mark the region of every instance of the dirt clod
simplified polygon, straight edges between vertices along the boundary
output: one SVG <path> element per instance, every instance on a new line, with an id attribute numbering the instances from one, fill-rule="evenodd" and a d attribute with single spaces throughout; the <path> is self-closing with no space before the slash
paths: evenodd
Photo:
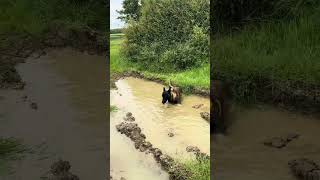
<path id="1" fill-rule="evenodd" d="M 39 109 L 38 108 L 38 107 L 37 103 L 33 102 L 30 104 L 30 107 L 35 110 Z"/>
<path id="2" fill-rule="evenodd" d="M 320 169 L 318 165 L 313 161 L 309 159 L 303 158 L 294 160 L 288 162 L 289 167 L 294 175 L 303 180 L 320 180 Z"/>
<path id="3" fill-rule="evenodd" d="M 79 180 L 79 178 L 75 175 L 70 172 L 69 171 L 71 167 L 70 163 L 67 161 L 59 160 L 51 165 L 50 175 L 49 175 L 48 179 L 51 180 Z"/>
<path id="4" fill-rule="evenodd" d="M 193 106 L 191 107 L 197 109 L 199 109 L 200 108 L 205 104 L 197 104 Z"/>
<path id="5" fill-rule="evenodd" d="M 209 122 L 210 122 L 210 113 L 206 112 L 201 112 L 200 115 L 202 118 Z"/>
<path id="6" fill-rule="evenodd" d="M 287 146 L 288 143 L 293 140 L 299 137 L 299 135 L 294 133 L 291 133 L 287 135 L 282 137 L 275 137 L 268 139 L 263 142 L 264 144 L 264 145 L 276 148 L 282 148 L 286 146 Z"/>

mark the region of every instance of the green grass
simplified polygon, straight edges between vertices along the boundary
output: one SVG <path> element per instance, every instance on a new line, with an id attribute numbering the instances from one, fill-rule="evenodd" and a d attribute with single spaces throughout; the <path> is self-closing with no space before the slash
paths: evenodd
<path id="1" fill-rule="evenodd" d="M 110 112 L 115 112 L 119 109 L 115 106 L 111 105 L 110 108 Z"/>
<path id="2" fill-rule="evenodd" d="M 190 176 L 188 180 L 210 180 L 210 159 L 204 159 L 199 161 L 197 160 L 189 160 L 186 162 L 182 163 L 185 168 L 189 171 L 190 171 L 192 175 Z"/>
<path id="3" fill-rule="evenodd" d="M 0 137 L 0 177 L 9 173 L 11 169 L 10 164 L 9 166 L 10 161 L 22 158 L 24 153 L 28 152 L 29 151 L 27 147 L 24 145 L 18 140 L 14 138 L 4 138 Z"/>
<path id="4" fill-rule="evenodd" d="M 156 78 L 162 80 L 168 84 L 170 80 L 174 84 L 182 88 L 185 93 L 190 93 L 192 88 L 197 88 L 205 90 L 209 90 L 210 82 L 210 68 L 208 63 L 200 67 L 191 69 L 184 71 L 180 72 L 164 73 L 158 73 L 148 71 L 147 67 L 143 67 L 138 64 L 134 64 L 127 60 L 121 55 L 120 50 L 123 40 L 123 35 L 119 34 L 110 34 L 110 67 L 111 73 L 122 73 L 128 71 L 137 71 L 141 72 L 148 78 Z"/>
<path id="5" fill-rule="evenodd" d="M 320 35 L 319 30 L 320 24 L 319 13 L 309 17 L 303 17 L 293 21 L 289 21 L 267 23 L 260 25 L 249 26 L 240 31 L 233 34 L 226 35 L 213 40 L 212 52 L 213 58 L 212 64 L 216 65 L 214 75 L 230 80 L 237 84 L 245 86 L 253 82 L 253 80 L 268 79 L 273 83 L 269 85 L 273 87 L 279 85 L 290 86 L 290 84 L 299 84 L 307 87 L 320 85 Z M 251 91 L 244 88 L 240 92 L 236 92 L 236 96 L 241 97 L 242 91 Z M 246 86 L 250 88 L 253 86 Z"/>
<path id="6" fill-rule="evenodd" d="M 17 0 L 13 1 L 9 0 L 2 0 L 0 4 L 0 33 L 8 33 L 12 32 L 19 33 L 25 33 L 27 32 L 36 36 L 40 36 L 48 27 L 52 22 L 62 22 L 71 26 L 78 26 L 76 27 L 88 26 L 92 27 L 106 31 L 107 22 L 106 19 L 107 14 L 103 6 L 104 2 L 101 0 L 86 2 L 78 0 L 72 1 L 50 0 Z"/>

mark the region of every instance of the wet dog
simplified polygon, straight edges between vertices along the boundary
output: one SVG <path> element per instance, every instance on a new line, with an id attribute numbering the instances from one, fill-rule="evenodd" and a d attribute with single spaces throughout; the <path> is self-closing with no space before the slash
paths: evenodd
<path id="1" fill-rule="evenodd" d="M 165 89 L 165 87 L 163 88 L 162 97 L 162 104 L 164 104 L 168 102 L 172 104 L 181 104 L 181 89 L 178 87 L 174 87 L 170 85 L 168 90 Z"/>

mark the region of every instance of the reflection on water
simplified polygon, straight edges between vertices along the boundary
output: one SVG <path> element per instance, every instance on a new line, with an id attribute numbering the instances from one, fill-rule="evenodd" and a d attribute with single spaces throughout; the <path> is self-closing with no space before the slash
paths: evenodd
<path id="1" fill-rule="evenodd" d="M 148 175 L 149 179 L 168 179 L 168 177 L 159 173 L 158 166 L 154 164 L 154 160 L 134 149 L 134 144 L 125 136 L 115 131 L 115 125 L 123 121 L 126 112 L 132 112 L 143 132 L 147 138 L 146 140 L 151 142 L 154 146 L 159 148 L 170 156 L 181 159 L 184 159 L 189 157 L 185 150 L 187 146 L 192 145 L 198 146 L 204 152 L 209 153 L 210 147 L 210 131 L 209 123 L 204 120 L 200 117 L 199 113 L 203 111 L 209 111 L 209 99 L 203 98 L 196 96 L 185 96 L 181 105 L 163 105 L 161 102 L 161 94 L 164 87 L 160 84 L 136 78 L 127 78 L 116 82 L 118 89 L 111 92 L 111 104 L 118 107 L 119 111 L 111 113 L 111 163 L 112 171 L 125 171 L 124 176 L 131 177 L 130 179 L 139 179 L 136 175 L 139 170 L 143 170 L 144 173 L 150 172 L 154 177 Z M 193 105 L 201 103 L 205 105 L 199 109 L 192 108 Z M 175 133 L 174 137 L 169 137 L 167 133 L 171 132 Z M 132 163 L 132 164 L 123 166 L 124 163 Z M 133 166 L 134 162 L 139 164 Z"/>
<path id="2" fill-rule="evenodd" d="M 5 120 L 0 122 L 0 136 L 12 136 L 24 140 L 26 144 L 36 147 L 36 153 L 30 155 L 21 161 L 14 162 L 16 172 L 5 179 L 12 180 L 20 180 L 39 179 L 44 173 L 48 171 L 51 164 L 60 157 L 71 162 L 72 167 L 71 171 L 79 176 L 81 180 L 102 179 L 106 179 L 106 157 L 107 123 L 105 113 L 106 102 L 105 83 L 105 72 L 106 62 L 105 57 L 97 56 L 92 56 L 64 49 L 52 51 L 39 59 L 31 59 L 17 67 L 19 72 L 23 79 L 27 84 L 23 91 L 4 90 L 0 93 L 5 98 L 0 101 L 0 114 L 3 114 Z M 39 105 L 37 110 L 31 109 L 29 103 L 35 102 Z M 26 103 L 22 100 L 21 96 L 28 96 Z"/>
<path id="3" fill-rule="evenodd" d="M 212 166 L 214 167 L 214 179 L 228 179 L 249 180 L 268 180 L 272 179 L 287 180 L 295 179 L 291 174 L 287 164 L 290 160 L 303 157 L 310 158 L 320 163 L 320 142 L 317 137 L 320 137 L 320 120 L 310 116 L 305 116 L 278 110 L 268 107 L 261 107 L 264 109 L 246 109 L 237 107 L 235 111 L 234 120 L 227 136 L 218 135 L 212 138 L 212 150 L 214 153 L 214 161 Z M 263 145 L 263 141 L 268 138 L 278 136 L 285 135 L 288 133 L 297 133 L 301 135 L 298 139 L 291 142 L 282 149 L 277 149 L 269 147 Z"/>

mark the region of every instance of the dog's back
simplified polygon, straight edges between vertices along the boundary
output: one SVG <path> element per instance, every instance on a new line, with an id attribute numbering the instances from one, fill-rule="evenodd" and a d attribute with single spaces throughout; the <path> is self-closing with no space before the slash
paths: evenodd
<path id="1" fill-rule="evenodd" d="M 171 85 L 172 89 L 171 94 L 172 98 L 172 102 L 175 103 L 181 103 L 181 93 L 182 93 L 180 88 L 178 87 L 172 87 Z"/>

